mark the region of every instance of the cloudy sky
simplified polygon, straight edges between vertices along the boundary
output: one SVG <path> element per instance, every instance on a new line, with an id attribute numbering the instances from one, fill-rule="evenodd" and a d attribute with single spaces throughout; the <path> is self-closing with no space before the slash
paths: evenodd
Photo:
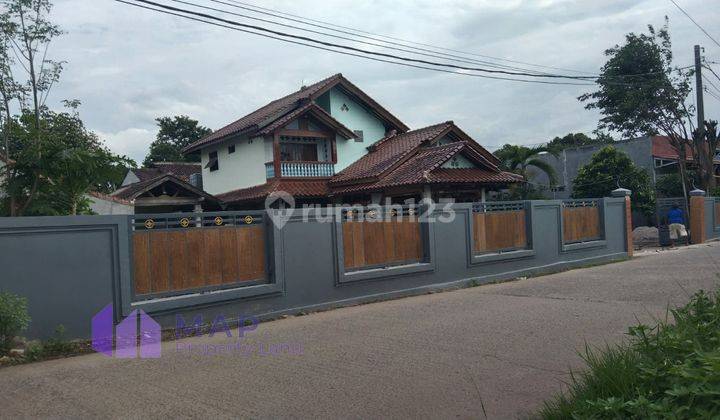
<path id="1" fill-rule="evenodd" d="M 544 85 L 492 80 L 413 69 L 297 46 L 132 7 L 110 0 L 56 0 L 52 18 L 67 32 L 49 50 L 53 58 L 68 61 L 62 81 L 52 93 L 49 105 L 59 107 L 62 99 L 80 99 L 82 119 L 116 151 L 141 161 L 156 133 L 155 117 L 186 114 L 215 130 L 264 104 L 313 82 L 340 71 L 410 126 L 415 128 L 452 119 L 482 144 L 492 149 L 504 143 L 533 144 L 570 132 L 593 132 L 599 115 L 585 110 L 576 99 L 588 87 Z M 668 0 L 536 0 L 412 1 L 390 0 L 242 0 L 249 3 L 380 34 L 483 55 L 595 73 L 604 64 L 603 50 L 621 41 L 625 33 L 644 30 L 648 22 L 660 26 L 665 15 L 669 16 L 676 64 L 691 65 L 693 44 L 703 44 L 709 59 L 720 62 L 720 50 Z M 715 23 L 720 21 L 720 0 L 676 0 L 718 40 L 720 31 Z M 720 119 L 720 102 L 706 95 L 706 116 Z M 239 13 L 248 13 L 206 0 L 186 0 Z M 249 23 L 234 15 L 225 17 Z M 155 0 L 172 5 L 171 0 Z"/>

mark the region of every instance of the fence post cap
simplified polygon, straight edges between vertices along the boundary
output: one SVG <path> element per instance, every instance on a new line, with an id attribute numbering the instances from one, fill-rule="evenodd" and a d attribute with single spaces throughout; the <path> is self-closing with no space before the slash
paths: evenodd
<path id="1" fill-rule="evenodd" d="M 623 188 L 620 187 L 612 191 L 611 194 L 612 197 L 626 197 L 631 195 L 631 191 L 627 189 Z"/>
<path id="2" fill-rule="evenodd" d="M 697 188 L 689 192 L 690 196 L 705 196 L 706 194 L 707 193 L 703 190 Z"/>

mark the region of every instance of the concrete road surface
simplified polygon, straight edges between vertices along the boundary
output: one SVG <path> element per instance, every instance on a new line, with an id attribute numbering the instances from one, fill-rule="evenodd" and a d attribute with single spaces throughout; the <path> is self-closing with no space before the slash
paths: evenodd
<path id="1" fill-rule="evenodd" d="M 716 289 L 720 245 L 714 244 L 640 256 L 630 261 L 512 282 L 352 307 L 265 323 L 241 341 L 242 346 L 225 347 L 223 354 L 205 355 L 200 352 L 220 352 L 220 346 L 230 342 L 224 334 L 164 343 L 160 360 L 112 360 L 97 354 L 0 369 L 0 417 L 126 417 L 367 418 L 523 418 L 537 411 L 543 401 L 562 388 L 568 369 L 583 366 L 577 354 L 586 342 L 595 345 L 622 340 L 625 330 L 638 319 L 647 320 L 664 315 L 668 304 L 683 303 L 696 289 Z"/>

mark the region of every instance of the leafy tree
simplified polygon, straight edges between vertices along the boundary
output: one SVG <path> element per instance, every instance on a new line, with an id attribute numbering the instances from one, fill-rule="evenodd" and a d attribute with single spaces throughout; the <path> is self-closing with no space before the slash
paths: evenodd
<path id="1" fill-rule="evenodd" d="M 547 175 L 551 185 L 554 185 L 557 181 L 556 173 L 553 167 L 539 157 L 543 153 L 554 153 L 554 150 L 544 147 L 535 147 L 531 148 L 526 146 L 506 144 L 500 149 L 495 152 L 504 169 L 520 175 L 527 180 L 532 179 L 531 167 L 539 170 Z M 531 183 L 526 183 L 518 190 L 512 194 L 522 199 L 536 198 L 538 194 L 536 194 Z"/>
<path id="2" fill-rule="evenodd" d="M 12 177 L 4 184 L 9 196 L 19 196 L 32 185 L 34 172 L 41 174 L 36 191 L 35 199 L 26 209 L 25 213 L 31 215 L 52 215 L 75 214 L 87 212 L 88 201 L 84 195 L 90 190 L 111 192 L 119 186 L 128 167 L 134 167 L 135 163 L 126 157 L 115 155 L 106 148 L 94 133 L 87 130 L 75 109 L 70 112 L 53 112 L 44 107 L 41 110 L 41 132 L 42 150 L 39 161 L 35 146 L 34 113 L 29 109 L 13 120 L 12 127 L 13 151 Z"/>
<path id="3" fill-rule="evenodd" d="M 659 31 L 649 24 L 647 34 L 630 33 L 626 35 L 624 44 L 615 46 L 605 51 L 608 60 L 601 70 L 600 76 L 597 80 L 598 90 L 578 97 L 580 101 L 587 102 L 586 109 L 599 109 L 602 116 L 597 127 L 602 130 L 606 129 L 618 132 L 627 137 L 661 134 L 667 136 L 678 153 L 681 162 L 685 162 L 687 156 L 685 145 L 691 145 L 692 117 L 693 108 L 684 103 L 691 90 L 690 77 L 692 72 L 673 66 L 672 61 L 673 57 L 667 18 L 665 24 Z M 681 179 L 687 180 L 685 165 L 678 165 Z"/>
<path id="4" fill-rule="evenodd" d="M 592 156 L 590 162 L 580 168 L 577 176 L 573 181 L 573 198 L 589 198 L 608 197 L 613 190 L 619 185 L 632 191 L 632 208 L 647 215 L 654 214 L 655 200 L 650 178 L 644 169 L 636 167 L 628 155 L 610 146 L 606 146 Z"/>
<path id="5" fill-rule="evenodd" d="M 47 52 L 52 41 L 63 32 L 47 19 L 53 4 L 48 0 L 2 0 L 0 18 L 0 49 L 0 96 L 3 100 L 4 156 L 13 160 L 12 142 L 9 137 L 12 123 L 11 106 L 15 106 L 21 115 L 30 111 L 33 121 L 32 139 L 34 144 L 32 148 L 28 147 L 26 151 L 34 153 L 37 162 L 42 161 L 43 139 L 41 127 L 41 113 L 52 87 L 59 79 L 64 63 L 48 59 Z M 27 168 L 31 171 L 21 175 L 30 179 L 27 189 L 14 191 L 19 195 L 11 195 L 9 203 L 10 215 L 22 215 L 28 208 L 36 197 L 43 176 L 38 166 Z M 14 66 L 20 68 L 23 78 L 13 73 Z M 13 176 L 13 172 L 8 168 L 7 176 Z"/>
<path id="6" fill-rule="evenodd" d="M 549 149 L 552 149 L 558 151 L 571 147 L 576 147 L 592 145 L 612 143 L 614 141 L 612 137 L 606 134 L 599 133 L 597 137 L 592 138 L 582 133 L 570 133 L 562 137 L 556 137 L 545 146 Z"/>
<path id="7" fill-rule="evenodd" d="M 155 141 L 151 144 L 149 153 L 142 164 L 147 167 L 154 162 L 199 162 L 200 156 L 196 154 L 185 155 L 181 152 L 183 148 L 212 133 L 212 129 L 199 125 L 198 121 L 183 115 L 184 116 L 164 117 L 156 119 L 158 125 L 160 129 L 158 133 Z"/>

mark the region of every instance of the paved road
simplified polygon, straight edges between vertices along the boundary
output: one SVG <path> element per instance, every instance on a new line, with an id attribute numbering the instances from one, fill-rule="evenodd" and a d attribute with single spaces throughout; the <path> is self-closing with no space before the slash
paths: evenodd
<path id="1" fill-rule="evenodd" d="M 686 292 L 716 288 L 720 245 L 704 246 L 641 256 L 631 261 L 513 282 L 353 307 L 266 323 L 246 337 L 246 353 L 207 356 L 178 353 L 176 345 L 224 344 L 225 336 L 165 343 L 161 360 L 114 360 L 92 355 L 27 365 L 0 370 L 0 417 L 34 416 L 89 417 L 162 417 L 357 418 L 399 417 L 428 418 L 484 418 L 483 405 L 488 418 L 514 418 L 535 412 L 543 400 L 560 389 L 568 368 L 582 366 L 576 352 L 587 342 L 596 345 L 619 340 L 636 316 L 644 320 L 663 315 L 668 304 L 687 301 Z M 285 344 L 281 355 L 259 355 L 259 348 Z"/>

